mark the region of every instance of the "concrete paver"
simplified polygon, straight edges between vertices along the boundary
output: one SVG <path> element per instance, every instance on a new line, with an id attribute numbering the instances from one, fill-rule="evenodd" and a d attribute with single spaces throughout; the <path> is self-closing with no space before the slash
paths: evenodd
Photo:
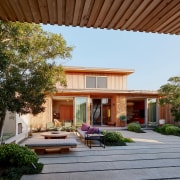
<path id="1" fill-rule="evenodd" d="M 78 148 L 72 149 L 69 153 L 55 154 L 51 154 L 43 155 L 39 156 L 39 161 L 44 164 L 44 168 L 40 174 L 30 175 L 24 175 L 20 180 L 40 180 L 49 179 L 54 180 L 58 179 L 63 180 L 119 180 L 126 180 L 157 179 L 180 179 L 180 137 L 172 136 L 167 136 L 159 134 L 150 130 L 146 130 L 145 129 L 146 133 L 138 133 L 130 132 L 126 130 L 120 130 L 124 137 L 129 137 L 134 139 L 135 143 L 130 143 L 126 146 L 121 146 L 107 147 L 104 149 L 101 147 L 94 147 L 90 149 L 84 144 L 76 136 L 71 134 L 68 138 L 76 138 L 78 142 Z M 38 135 L 34 137 L 39 138 Z"/>

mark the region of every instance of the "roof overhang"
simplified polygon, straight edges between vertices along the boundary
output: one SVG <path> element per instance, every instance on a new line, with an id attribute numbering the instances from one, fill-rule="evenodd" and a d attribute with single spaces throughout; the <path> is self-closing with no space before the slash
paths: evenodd
<path id="1" fill-rule="evenodd" d="M 7 21 L 18 21 L 22 22 L 50 24 L 54 25 L 55 24 L 59 25 L 84 27 L 91 28 L 89 27 L 105 29 L 103 28 L 118 30 L 136 31 L 145 32 L 149 32 L 169 34 L 180 34 L 180 0 L 0 0 L 0 19 Z"/>
<path id="2" fill-rule="evenodd" d="M 57 90 L 57 94 L 55 95 L 65 96 L 82 95 L 104 95 L 109 96 L 118 95 L 134 97 L 159 97 L 159 95 L 158 91 L 139 90 L 118 90 L 102 89 L 70 89 L 60 88 L 58 89 Z"/>
<path id="3" fill-rule="evenodd" d="M 66 74 L 67 73 L 97 73 L 102 74 L 100 73 L 107 74 L 112 74 L 127 75 L 134 73 L 134 70 L 132 69 L 125 69 L 109 68 L 105 68 L 89 67 L 80 67 L 68 66 L 64 66 L 63 68 Z"/>

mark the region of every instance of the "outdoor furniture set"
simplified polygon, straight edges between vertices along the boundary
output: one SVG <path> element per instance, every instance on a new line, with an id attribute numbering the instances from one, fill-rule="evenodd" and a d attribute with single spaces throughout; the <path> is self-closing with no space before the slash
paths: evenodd
<path id="1" fill-rule="evenodd" d="M 68 134 L 67 132 L 57 131 L 50 131 L 52 132 L 47 132 L 40 134 L 45 138 L 43 139 L 35 139 L 26 143 L 26 144 L 24 145 L 33 150 L 38 154 L 44 154 L 52 150 L 57 150 L 61 152 L 64 151 L 68 152 L 70 148 L 75 148 L 77 147 L 77 143 L 75 139 L 66 139 Z M 82 127 L 77 129 L 78 135 L 79 133 L 80 138 L 84 139 L 84 140 L 86 144 L 89 148 L 97 146 L 99 146 L 105 148 L 105 140 L 104 135 L 100 132 L 99 128 L 91 127 L 84 123 L 80 126 Z M 98 140 L 99 144 L 99 145 L 96 144 L 98 143 L 93 143 L 94 141 L 97 142 Z"/>
<path id="2" fill-rule="evenodd" d="M 91 142 L 95 141 L 98 141 L 99 143 L 98 147 L 99 146 L 105 148 L 105 140 L 104 135 L 100 132 L 99 128 L 91 127 L 84 123 L 83 123 L 80 129 L 79 127 L 77 130 L 77 132 L 82 140 L 84 140 L 86 145 L 90 148 L 93 147 L 97 147 L 97 143 L 95 146 L 94 143 Z"/>

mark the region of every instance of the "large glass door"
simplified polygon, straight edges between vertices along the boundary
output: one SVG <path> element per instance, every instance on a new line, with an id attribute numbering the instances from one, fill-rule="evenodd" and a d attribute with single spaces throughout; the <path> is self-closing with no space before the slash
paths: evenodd
<path id="1" fill-rule="evenodd" d="M 101 99 L 92 99 L 92 107 L 91 116 L 92 124 L 95 125 L 101 125 Z"/>
<path id="2" fill-rule="evenodd" d="M 81 126 L 82 123 L 86 123 L 87 119 L 87 98 L 85 97 L 75 97 L 75 125 L 77 126 Z"/>
<path id="3" fill-rule="evenodd" d="M 111 99 L 105 98 L 93 98 L 95 99 L 91 99 L 91 124 L 94 125 L 107 125 L 111 120 Z"/>
<path id="4" fill-rule="evenodd" d="M 158 112 L 157 114 L 157 99 L 155 98 L 151 98 L 153 99 L 149 99 L 147 100 L 148 106 L 148 125 L 152 126 L 157 124 L 157 118 L 158 120 L 157 116 Z"/>
<path id="5" fill-rule="evenodd" d="M 102 125 L 106 125 L 110 124 L 111 120 L 111 99 L 105 98 L 103 98 L 102 101 Z"/>

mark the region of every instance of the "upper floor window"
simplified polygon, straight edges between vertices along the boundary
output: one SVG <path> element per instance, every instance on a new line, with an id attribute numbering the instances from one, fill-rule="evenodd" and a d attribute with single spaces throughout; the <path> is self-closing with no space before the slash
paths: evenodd
<path id="1" fill-rule="evenodd" d="M 86 76 L 86 88 L 107 88 L 107 77 L 99 76 Z"/>

